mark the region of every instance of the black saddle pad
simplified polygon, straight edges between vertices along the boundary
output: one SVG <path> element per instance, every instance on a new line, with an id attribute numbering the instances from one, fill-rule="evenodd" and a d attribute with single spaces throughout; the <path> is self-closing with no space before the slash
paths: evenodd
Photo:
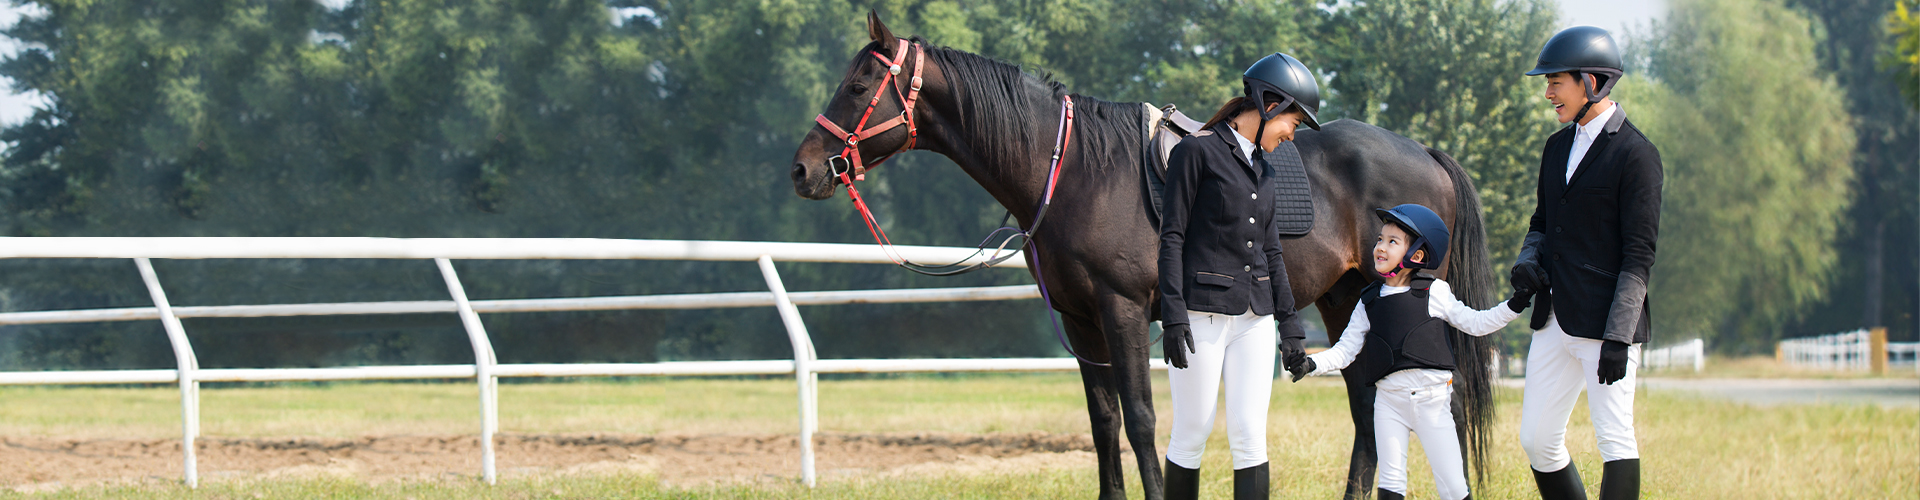
<path id="1" fill-rule="evenodd" d="M 1274 198 L 1276 223 L 1280 238 L 1297 238 L 1307 235 L 1313 226 L 1314 212 L 1310 183 L 1303 160 L 1293 142 L 1284 142 L 1272 152 L 1264 154 L 1267 169 L 1263 175 L 1276 176 Z M 1145 161 L 1141 166 L 1146 188 L 1146 195 L 1154 224 L 1158 227 L 1163 213 L 1162 198 L 1165 188 L 1165 171 L 1168 152 L 1185 136 L 1198 131 L 1202 124 L 1185 116 L 1171 105 L 1159 109 L 1147 104 L 1146 122 L 1147 135 Z"/>

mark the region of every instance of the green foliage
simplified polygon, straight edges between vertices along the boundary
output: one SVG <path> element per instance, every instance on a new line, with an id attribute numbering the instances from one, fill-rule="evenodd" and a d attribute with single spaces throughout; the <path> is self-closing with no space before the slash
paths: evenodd
<path id="1" fill-rule="evenodd" d="M 1885 23 L 1891 39 L 1889 50 L 1882 55 L 1881 66 L 1897 71 L 1900 90 L 1912 107 L 1920 108 L 1920 16 L 1916 16 L 1912 11 L 1918 8 L 1912 0 L 1896 1 L 1895 10 L 1887 15 Z"/>
<path id="2" fill-rule="evenodd" d="M 1807 18 L 1778 3 L 1719 0 L 1676 1 L 1668 21 L 1656 25 L 1653 36 L 1634 41 L 1649 61 L 1646 75 L 1626 78 L 1615 95 L 1631 118 L 1659 147 L 1666 171 L 1659 254 L 1652 285 L 1655 325 L 1676 339 L 1698 331 L 1723 347 L 1756 351 L 1770 347 L 1778 327 L 1822 299 L 1837 257 L 1833 242 L 1851 198 L 1851 154 L 1856 140 L 1838 83 L 1818 70 L 1813 27 Z"/>

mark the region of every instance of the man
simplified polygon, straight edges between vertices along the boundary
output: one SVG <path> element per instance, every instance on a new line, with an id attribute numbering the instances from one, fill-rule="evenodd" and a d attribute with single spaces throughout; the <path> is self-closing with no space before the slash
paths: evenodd
<path id="1" fill-rule="evenodd" d="M 1655 255 L 1663 169 L 1656 147 L 1627 120 L 1625 110 L 1607 97 L 1623 73 L 1620 54 L 1612 36 L 1598 27 L 1574 27 L 1560 32 L 1547 42 L 1529 76 L 1545 76 L 1545 95 L 1562 123 L 1574 122 L 1549 137 L 1543 150 L 1535 211 L 1519 258 L 1512 270 L 1512 282 L 1517 288 L 1539 292 L 1540 300 L 1534 310 L 1519 437 L 1544 500 L 1585 499 L 1584 487 L 1564 445 L 1567 423 L 1581 391 L 1585 391 L 1604 467 L 1600 491 L 1601 500 L 1638 499 L 1639 461 L 1632 410 L 1640 345 L 1650 340 L 1647 288 Z"/>

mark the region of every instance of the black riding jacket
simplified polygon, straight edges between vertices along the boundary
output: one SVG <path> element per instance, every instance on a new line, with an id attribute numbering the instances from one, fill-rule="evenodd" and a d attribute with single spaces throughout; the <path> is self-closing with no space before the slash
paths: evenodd
<path id="1" fill-rule="evenodd" d="M 1651 334 L 1647 286 L 1651 279 L 1662 199 L 1663 167 L 1657 148 L 1628 120 L 1622 108 L 1609 119 L 1568 182 L 1567 165 L 1577 128 L 1571 124 L 1550 137 L 1544 148 L 1538 184 L 1536 212 L 1532 215 L 1522 259 L 1535 259 L 1547 272 L 1551 283 L 1550 295 L 1543 295 L 1542 304 L 1548 306 L 1567 335 L 1633 344 L 1649 342 Z M 1536 308 L 1535 315 L 1543 315 L 1546 308 Z"/>
<path id="2" fill-rule="evenodd" d="M 1169 154 L 1159 256 L 1159 284 L 1162 325 L 1188 324 L 1188 310 L 1234 315 L 1247 313 L 1277 316 L 1281 338 L 1304 338 L 1282 257 L 1274 215 L 1272 176 L 1262 154 L 1255 153 L 1256 163 L 1248 163 L 1229 125 L 1222 123 L 1184 138 Z"/>

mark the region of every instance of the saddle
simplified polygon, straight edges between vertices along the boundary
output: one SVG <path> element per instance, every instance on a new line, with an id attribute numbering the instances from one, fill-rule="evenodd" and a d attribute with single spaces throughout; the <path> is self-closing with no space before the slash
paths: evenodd
<path id="1" fill-rule="evenodd" d="M 1274 177 L 1274 219 L 1281 239 L 1301 238 L 1311 231 L 1314 220 L 1314 208 L 1310 183 L 1303 160 L 1293 142 L 1282 142 L 1274 151 L 1263 154 L 1266 176 Z M 1151 218 L 1157 229 L 1162 219 L 1162 200 L 1166 182 L 1165 172 L 1170 151 L 1181 139 L 1200 130 L 1205 123 L 1187 117 L 1171 104 L 1159 108 L 1143 103 L 1146 135 L 1144 161 L 1140 168 L 1144 178 Z"/>

